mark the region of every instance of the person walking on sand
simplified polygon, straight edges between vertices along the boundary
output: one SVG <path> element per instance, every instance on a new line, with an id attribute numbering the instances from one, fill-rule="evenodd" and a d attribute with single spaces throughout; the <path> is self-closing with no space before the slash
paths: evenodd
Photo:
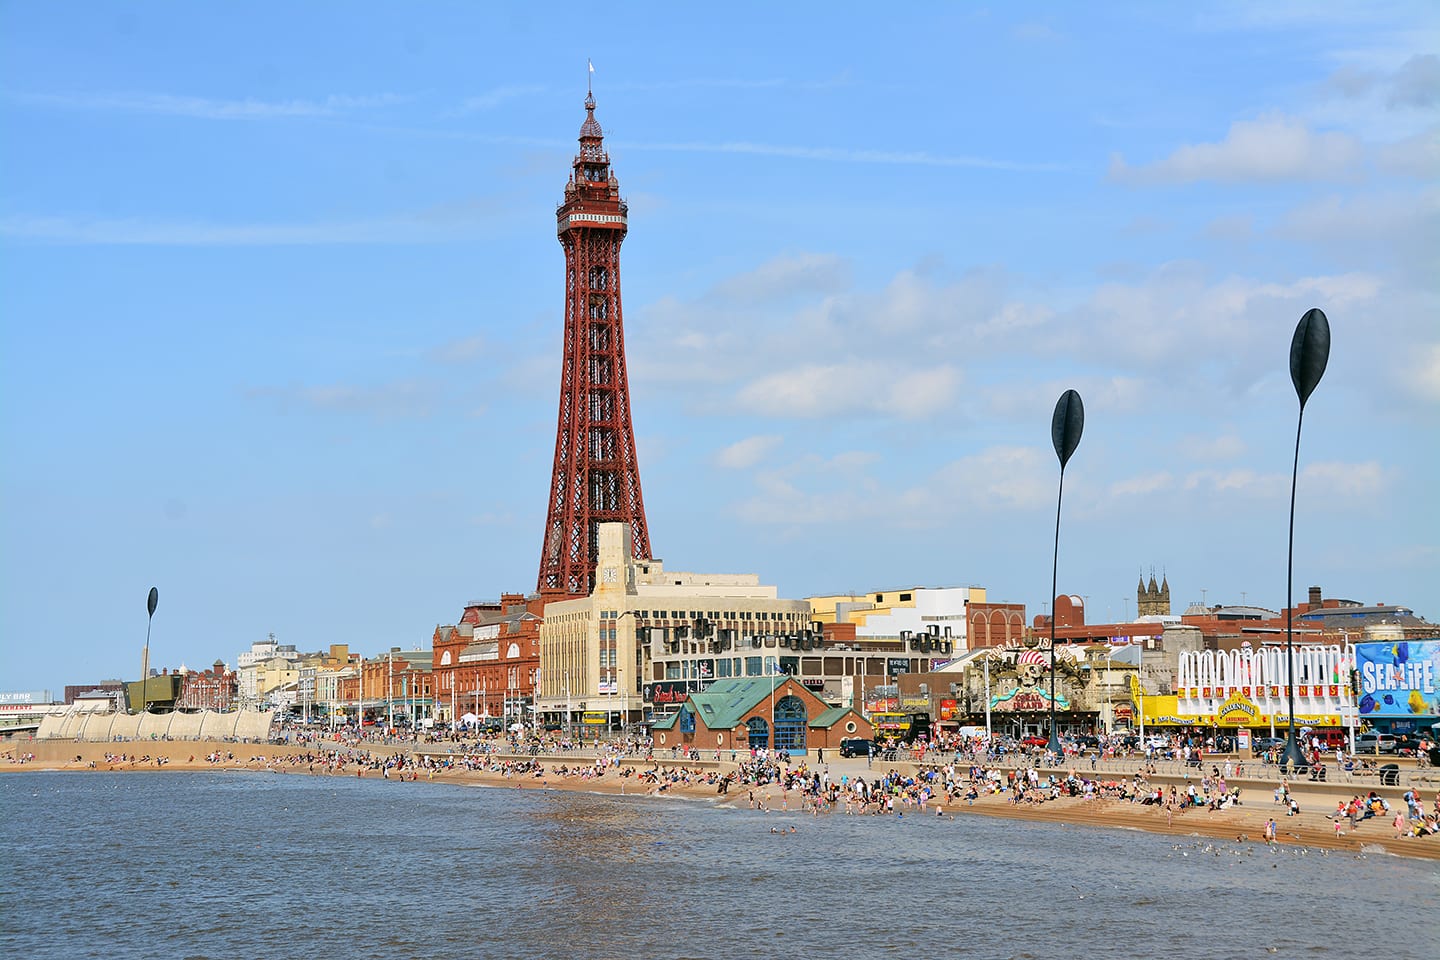
<path id="1" fill-rule="evenodd" d="M 1277 829 L 1276 822 L 1273 817 L 1268 819 L 1264 829 L 1264 839 L 1267 844 L 1271 844 L 1275 843 L 1277 839 L 1276 834 Z"/>

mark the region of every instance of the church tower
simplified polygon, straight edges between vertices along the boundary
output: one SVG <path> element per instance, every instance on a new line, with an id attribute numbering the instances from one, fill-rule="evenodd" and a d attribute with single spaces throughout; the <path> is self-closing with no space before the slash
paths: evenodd
<path id="1" fill-rule="evenodd" d="M 1169 616 L 1171 611 L 1170 591 L 1167 576 L 1162 584 L 1158 585 L 1152 568 L 1148 586 L 1144 581 L 1143 571 L 1137 587 L 1137 616 Z"/>
<path id="2" fill-rule="evenodd" d="M 537 589 L 560 590 L 573 595 L 588 595 L 594 587 L 598 546 L 597 525 L 603 522 L 628 523 L 633 558 L 652 558 L 633 435 L 621 311 L 619 251 L 627 232 L 628 211 L 606 153 L 592 93 L 587 91 L 586 117 L 579 133 L 579 150 L 557 214 L 557 234 L 565 255 L 564 347 L 555 452 Z"/>

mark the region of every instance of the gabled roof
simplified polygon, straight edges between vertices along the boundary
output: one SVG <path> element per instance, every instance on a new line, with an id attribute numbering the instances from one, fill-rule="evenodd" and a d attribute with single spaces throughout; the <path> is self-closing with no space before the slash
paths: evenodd
<path id="1" fill-rule="evenodd" d="M 828 709 L 809 722 L 809 727 L 830 728 L 853 710 L 849 707 L 837 706 Z"/>
<path id="2" fill-rule="evenodd" d="M 764 677 L 716 680 L 703 692 L 690 694 L 689 700 L 696 714 L 709 729 L 730 729 L 737 725 L 743 715 L 765 700 L 789 678 L 788 676 Z"/>

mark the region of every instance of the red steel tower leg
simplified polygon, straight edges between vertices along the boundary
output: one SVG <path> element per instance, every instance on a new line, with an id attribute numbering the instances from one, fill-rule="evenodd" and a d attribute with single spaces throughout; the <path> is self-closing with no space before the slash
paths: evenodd
<path id="1" fill-rule="evenodd" d="M 537 589 L 561 590 L 574 595 L 587 595 L 594 589 L 598 522 L 620 521 L 630 523 L 633 557 L 652 558 L 633 436 L 625 359 L 620 288 L 619 250 L 627 231 L 627 210 L 603 145 L 603 133 L 594 116 L 594 95 L 586 95 L 587 116 L 579 135 L 580 149 L 557 216 L 557 234 L 566 256 L 566 285 L 564 347 L 554 465 Z"/>

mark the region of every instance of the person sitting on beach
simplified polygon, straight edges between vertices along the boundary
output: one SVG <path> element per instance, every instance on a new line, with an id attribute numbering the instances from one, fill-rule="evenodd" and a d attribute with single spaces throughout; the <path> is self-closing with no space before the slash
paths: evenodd
<path id="1" fill-rule="evenodd" d="M 1300 810 L 1298 802 L 1295 797 L 1291 796 L 1288 802 L 1287 816 L 1296 816 L 1300 814 Z"/>

